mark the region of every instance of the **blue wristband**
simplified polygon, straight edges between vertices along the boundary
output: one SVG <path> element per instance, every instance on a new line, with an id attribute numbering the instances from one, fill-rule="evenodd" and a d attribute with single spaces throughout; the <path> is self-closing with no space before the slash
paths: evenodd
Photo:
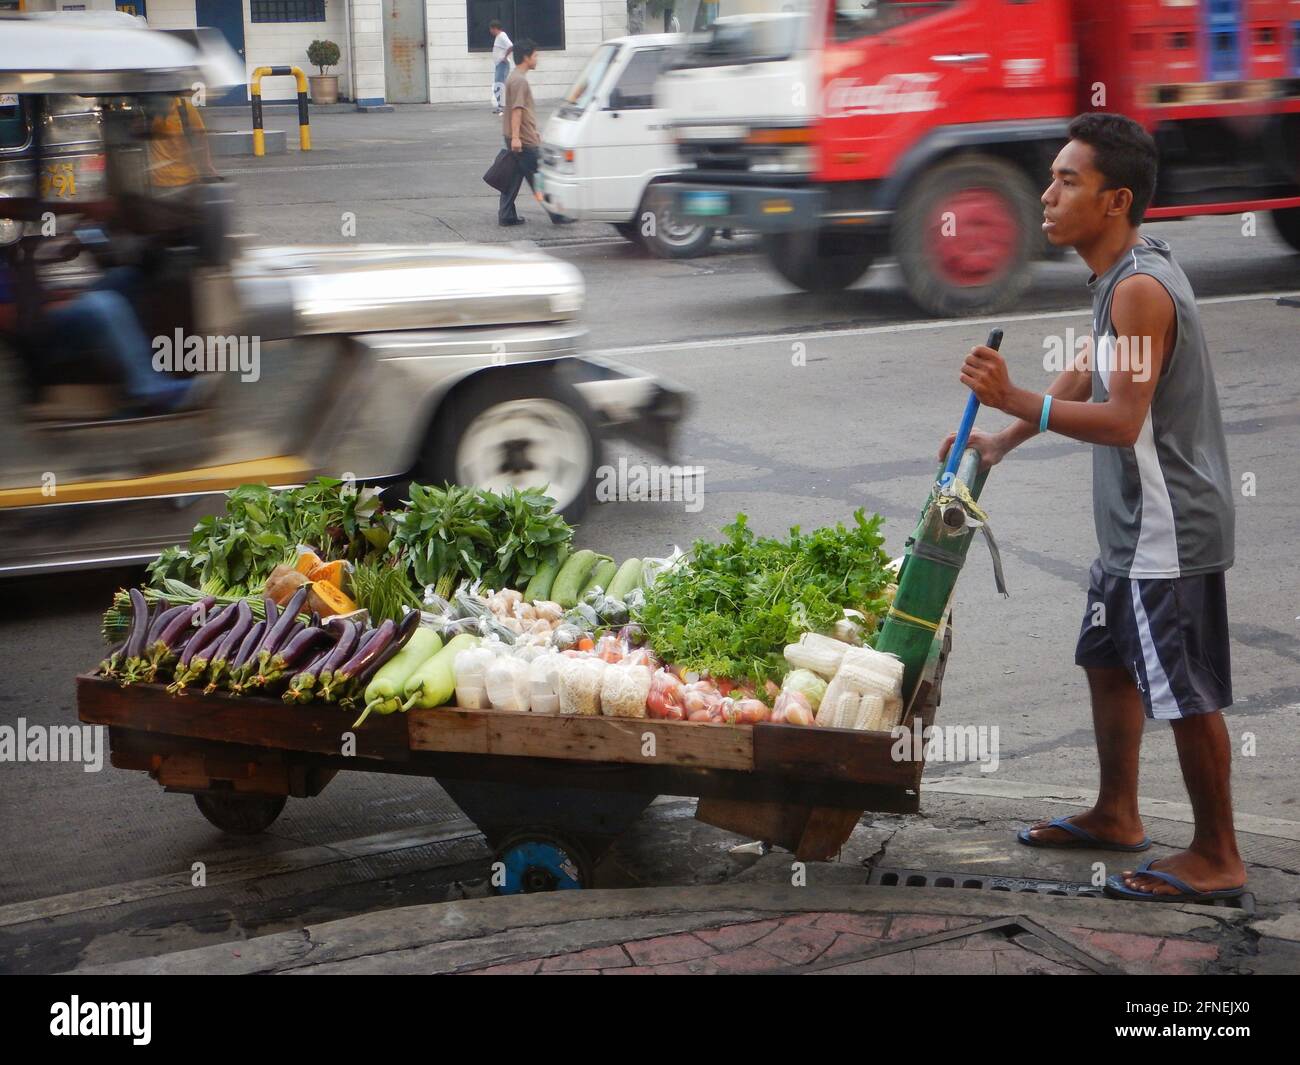
<path id="1" fill-rule="evenodd" d="M 1047 431 L 1051 406 L 1053 397 L 1049 394 L 1045 394 L 1043 402 L 1039 425 L 1039 432 L 1042 433 Z"/>

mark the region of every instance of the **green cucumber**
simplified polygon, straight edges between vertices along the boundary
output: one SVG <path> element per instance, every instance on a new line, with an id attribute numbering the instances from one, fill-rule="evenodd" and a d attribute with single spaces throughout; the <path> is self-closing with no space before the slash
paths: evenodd
<path id="1" fill-rule="evenodd" d="M 633 557 L 626 560 L 618 570 L 614 578 L 606 589 L 607 596 L 616 600 L 623 601 L 629 593 L 640 585 L 643 568 L 643 559 Z"/>
<path id="2" fill-rule="evenodd" d="M 599 556 L 593 550 L 585 549 L 573 553 L 558 572 L 551 590 L 551 600 L 568 610 L 575 606 L 579 600 L 581 591 L 599 560 Z"/>
<path id="3" fill-rule="evenodd" d="M 554 561 L 542 564 L 529 582 L 524 592 L 524 601 L 531 603 L 549 599 L 556 576 L 570 556 L 571 550 L 570 545 L 563 545 L 558 551 Z"/>
<path id="4" fill-rule="evenodd" d="M 598 562 L 580 593 L 579 598 L 585 597 L 594 587 L 599 587 L 604 591 L 617 573 L 617 566 L 613 559 L 603 555 Z"/>
<path id="5" fill-rule="evenodd" d="M 419 627 L 404 647 L 374 675 L 364 692 L 365 708 L 360 718 L 352 725 L 354 729 L 360 726 L 371 712 L 388 714 L 402 708 L 404 685 L 411 675 L 442 648 L 442 641 L 432 629 Z"/>
<path id="6" fill-rule="evenodd" d="M 455 689 L 454 662 L 458 652 L 477 646 L 481 641 L 479 637 L 468 634 L 462 634 L 453 638 L 414 672 L 406 681 L 403 690 L 407 698 L 401 709 L 405 711 L 412 708 L 427 709 L 441 705 L 451 698 Z"/>

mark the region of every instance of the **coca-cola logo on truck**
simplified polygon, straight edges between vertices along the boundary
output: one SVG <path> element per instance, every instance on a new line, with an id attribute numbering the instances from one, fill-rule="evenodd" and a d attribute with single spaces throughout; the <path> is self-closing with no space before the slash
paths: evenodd
<path id="1" fill-rule="evenodd" d="M 827 115 L 835 117 L 931 111 L 939 108 L 939 94 L 929 87 L 940 78 L 937 73 L 907 73 L 889 75 L 876 84 L 865 85 L 849 78 L 840 78 L 829 83 L 826 90 Z"/>

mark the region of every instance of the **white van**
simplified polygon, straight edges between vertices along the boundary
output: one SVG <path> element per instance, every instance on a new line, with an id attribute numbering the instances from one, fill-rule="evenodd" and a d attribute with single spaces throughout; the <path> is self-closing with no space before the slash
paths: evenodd
<path id="1" fill-rule="evenodd" d="M 556 112 L 549 118 L 544 129 L 539 172 L 541 195 L 548 210 L 573 219 L 609 222 L 625 237 L 666 258 L 685 258 L 701 254 L 710 243 L 714 229 L 691 221 L 673 219 L 667 197 L 655 194 L 655 180 L 672 174 L 680 168 L 673 142 L 668 138 L 666 114 L 655 102 L 654 87 L 662 66 L 674 46 L 682 42 L 681 34 L 626 36 L 609 40 L 598 48 Z"/>

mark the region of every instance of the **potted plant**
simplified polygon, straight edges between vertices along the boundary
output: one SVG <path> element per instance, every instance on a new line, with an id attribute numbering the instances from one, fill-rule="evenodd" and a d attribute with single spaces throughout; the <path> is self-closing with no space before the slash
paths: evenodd
<path id="1" fill-rule="evenodd" d="M 326 73 L 326 69 L 339 64 L 341 54 L 339 47 L 335 42 L 327 40 L 313 40 L 306 51 L 309 63 L 317 67 L 320 74 L 309 76 L 311 100 L 315 104 L 333 104 L 338 102 L 338 76 Z"/>

